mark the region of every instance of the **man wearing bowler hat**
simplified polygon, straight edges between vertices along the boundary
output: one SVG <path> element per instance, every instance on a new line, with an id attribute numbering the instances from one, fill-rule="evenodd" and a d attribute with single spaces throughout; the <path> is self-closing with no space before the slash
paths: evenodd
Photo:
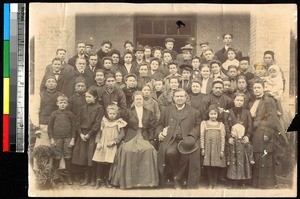
<path id="1" fill-rule="evenodd" d="M 85 45 L 85 54 L 88 58 L 92 52 L 93 46 L 94 45 L 90 42 L 86 42 Z"/>
<path id="2" fill-rule="evenodd" d="M 191 84 L 191 78 L 192 70 L 192 66 L 190 65 L 182 64 L 184 65 L 180 65 L 179 67 L 181 70 L 181 77 L 182 77 L 179 85 L 179 89 L 180 88 L 184 89 L 188 94 L 190 92 Z"/>
<path id="3" fill-rule="evenodd" d="M 185 46 L 181 48 L 182 52 L 182 59 L 178 61 L 179 66 L 184 64 L 187 65 L 191 65 L 192 56 L 192 52 L 194 49 L 194 48 L 189 46 Z"/>
<path id="4" fill-rule="evenodd" d="M 173 178 L 175 184 L 175 188 L 181 188 L 185 179 L 187 183 L 188 188 L 196 188 L 199 182 L 200 172 L 200 152 L 196 142 L 199 142 L 199 135 L 200 113 L 192 107 L 186 104 L 187 98 L 187 93 L 181 89 L 177 89 L 173 95 L 174 105 L 169 106 L 162 112 L 162 116 L 156 130 L 156 135 L 160 141 L 160 145 L 158 155 L 158 166 L 160 181 L 160 185 L 164 186 L 168 176 Z"/>
<path id="5" fill-rule="evenodd" d="M 134 60 L 132 63 L 133 67 L 136 68 L 137 68 L 138 65 L 144 61 L 144 47 L 141 45 L 137 45 L 135 49 L 134 50 L 135 59 Z"/>
<path id="6" fill-rule="evenodd" d="M 165 41 L 165 45 L 166 49 L 164 50 L 168 50 L 171 51 L 171 55 L 173 60 L 176 60 L 176 58 L 178 54 L 174 49 L 175 40 L 172 38 L 166 38 Z"/>

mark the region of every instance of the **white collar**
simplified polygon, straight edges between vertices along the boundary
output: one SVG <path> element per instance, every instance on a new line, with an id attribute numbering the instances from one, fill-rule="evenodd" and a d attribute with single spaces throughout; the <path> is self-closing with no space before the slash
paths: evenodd
<path id="1" fill-rule="evenodd" d="M 180 111 L 181 110 L 185 107 L 185 103 L 180 109 L 175 103 L 175 105 L 178 111 L 179 110 Z"/>

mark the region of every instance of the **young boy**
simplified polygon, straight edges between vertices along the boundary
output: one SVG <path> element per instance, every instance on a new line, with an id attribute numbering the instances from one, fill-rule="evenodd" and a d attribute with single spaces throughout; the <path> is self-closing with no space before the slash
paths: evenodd
<path id="1" fill-rule="evenodd" d="M 165 75 L 163 76 L 166 76 L 170 74 L 169 71 L 168 65 L 172 59 L 172 56 L 171 51 L 167 50 L 164 50 L 162 55 L 163 57 L 163 61 L 160 67 L 161 72 Z"/>
<path id="2" fill-rule="evenodd" d="M 48 133 L 50 140 L 51 144 L 54 148 L 55 154 L 53 161 L 53 166 L 58 170 L 61 158 L 65 159 L 67 173 L 67 181 L 69 185 L 74 184 L 70 176 L 71 172 L 71 160 L 71 149 L 74 145 L 75 137 L 76 133 L 75 132 L 76 128 L 75 127 L 75 119 L 74 114 L 70 111 L 66 109 L 68 105 L 68 99 L 65 95 L 61 95 L 57 97 L 57 103 L 58 109 L 51 113 L 48 126 Z"/>
<path id="3" fill-rule="evenodd" d="M 236 58 L 236 50 L 233 48 L 229 47 L 227 50 L 227 58 L 228 58 L 222 65 L 222 70 L 224 74 L 227 74 L 228 70 L 228 67 L 231 65 L 235 65 L 237 67 L 239 66 L 239 62 Z"/>
<path id="4" fill-rule="evenodd" d="M 221 71 L 222 66 L 221 62 L 217 60 L 212 60 L 210 64 L 211 70 L 212 68 L 212 72 L 211 76 L 213 79 L 217 78 L 221 78 L 221 79 L 226 76 L 222 71 L 222 69 Z"/>
<path id="5" fill-rule="evenodd" d="M 159 70 L 160 62 L 158 58 L 151 58 L 150 61 L 150 69 L 148 73 L 148 76 L 152 79 L 157 79 L 157 78 L 161 79 L 165 77 L 165 75 Z"/>
<path id="6" fill-rule="evenodd" d="M 168 66 L 169 66 L 169 72 L 170 74 L 164 78 L 165 86 L 165 90 L 169 90 L 169 86 L 170 78 L 173 77 L 179 77 L 177 78 L 181 79 L 181 75 L 178 72 L 178 62 L 176 61 L 171 61 Z"/>
<path id="7" fill-rule="evenodd" d="M 150 63 L 151 55 L 151 46 L 147 45 L 145 46 L 144 47 L 144 58 L 146 62 Z"/>
<path id="8" fill-rule="evenodd" d="M 153 91 L 154 95 L 154 98 L 157 100 L 162 93 L 164 89 L 164 80 L 162 79 L 155 79 L 154 92 Z"/>
<path id="9" fill-rule="evenodd" d="M 201 71 L 201 85 L 202 85 L 201 89 L 201 93 L 204 94 L 209 94 L 211 92 L 212 88 L 213 80 L 210 76 L 211 72 L 209 66 L 206 64 L 202 66 Z"/>
<path id="10" fill-rule="evenodd" d="M 229 77 L 225 76 L 226 77 L 222 78 L 224 87 L 223 94 L 227 96 L 232 99 L 234 98 L 234 92 L 233 94 L 230 90 L 231 83 Z"/>
<path id="11" fill-rule="evenodd" d="M 137 79 L 137 89 L 140 90 L 141 90 L 143 85 L 145 84 L 149 84 L 151 87 L 152 90 L 154 84 L 154 80 L 153 80 L 149 77 L 148 76 L 148 64 L 147 62 L 143 62 L 138 65 L 138 67 L 139 75 Z"/>
<path id="12" fill-rule="evenodd" d="M 50 145 L 50 141 L 48 136 L 47 129 L 51 113 L 57 109 L 56 100 L 59 95 L 62 95 L 62 93 L 56 90 L 57 86 L 57 84 L 56 80 L 54 76 L 47 76 L 45 79 L 45 84 L 46 90 L 40 92 L 39 97 L 37 97 L 33 107 L 33 114 L 31 117 L 31 121 L 38 131 L 37 131 L 36 135 L 38 139 L 36 140 L 35 147 L 39 146 L 40 145 Z"/>
<path id="13" fill-rule="evenodd" d="M 192 58 L 192 64 L 191 62 L 192 68 L 192 79 L 196 79 L 200 80 L 201 78 L 200 70 L 201 58 L 196 56 Z"/>
<path id="14" fill-rule="evenodd" d="M 144 47 L 141 45 L 137 45 L 137 46 L 134 50 L 135 59 L 134 60 L 132 63 L 135 68 L 139 66 L 138 65 L 144 61 Z"/>
<path id="15" fill-rule="evenodd" d="M 242 57 L 240 61 L 239 70 L 239 74 L 244 75 L 246 77 L 247 81 L 248 89 L 251 89 L 253 86 L 254 79 L 252 78 L 254 78 L 254 74 L 251 72 L 249 72 L 250 68 L 249 70 L 250 64 L 250 58 L 248 57 Z"/>
<path id="16" fill-rule="evenodd" d="M 111 69 L 111 68 L 113 64 L 112 64 L 113 62 L 111 58 L 109 57 L 103 57 L 102 59 L 102 63 L 103 67 L 102 68 L 104 72 L 104 75 L 112 72 Z"/>
<path id="17" fill-rule="evenodd" d="M 191 75 L 192 67 L 189 65 L 182 65 L 180 66 L 182 73 L 182 77 L 180 82 L 179 87 L 180 88 L 184 89 L 187 93 L 190 93 L 191 83 Z"/>
<path id="18" fill-rule="evenodd" d="M 229 65 L 231 66 L 228 66 L 228 70 L 227 74 L 229 78 L 231 84 L 230 88 L 230 92 L 232 93 L 236 92 L 237 88 L 237 79 L 236 81 L 237 73 L 237 66 L 233 65 Z"/>
<path id="19" fill-rule="evenodd" d="M 243 108 L 250 110 L 249 109 L 249 103 L 254 97 L 251 93 L 247 88 L 247 80 L 246 76 L 242 75 L 238 75 L 236 79 L 237 81 L 237 89 L 236 93 L 243 93 L 245 95 L 244 99 L 244 103 Z"/>

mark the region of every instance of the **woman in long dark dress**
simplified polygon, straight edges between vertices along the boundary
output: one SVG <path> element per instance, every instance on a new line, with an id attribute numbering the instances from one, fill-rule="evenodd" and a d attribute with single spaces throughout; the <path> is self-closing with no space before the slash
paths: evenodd
<path id="1" fill-rule="evenodd" d="M 156 125 L 154 113 L 143 107 L 143 95 L 141 91 L 136 91 L 133 96 L 134 100 L 134 106 L 128 109 L 125 115 L 124 119 L 127 123 L 125 130 L 124 143 L 119 147 L 114 164 L 110 171 L 111 185 L 118 186 L 122 189 L 136 187 L 151 187 L 158 186 L 157 152 L 153 146 L 154 142 L 154 132 Z"/>

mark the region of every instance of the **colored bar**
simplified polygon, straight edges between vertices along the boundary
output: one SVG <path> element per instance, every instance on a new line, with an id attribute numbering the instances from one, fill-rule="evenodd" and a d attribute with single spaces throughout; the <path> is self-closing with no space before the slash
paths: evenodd
<path id="1" fill-rule="evenodd" d="M 10 38 L 10 4 L 6 4 L 8 3 L 4 4 L 4 40 L 9 40 Z"/>
<path id="2" fill-rule="evenodd" d="M 10 42 L 8 41 L 4 41 L 3 48 L 4 48 L 3 51 L 3 58 L 4 62 L 3 65 L 4 63 L 3 76 L 5 78 L 9 78 L 10 74 Z"/>
<path id="3" fill-rule="evenodd" d="M 9 115 L 5 114 L 3 116 L 3 152 L 9 152 L 10 145 L 9 142 Z"/>
<path id="4" fill-rule="evenodd" d="M 8 78 L 4 78 L 3 85 L 3 114 L 9 114 L 9 99 L 10 101 L 9 92 L 9 85 L 10 79 Z"/>

